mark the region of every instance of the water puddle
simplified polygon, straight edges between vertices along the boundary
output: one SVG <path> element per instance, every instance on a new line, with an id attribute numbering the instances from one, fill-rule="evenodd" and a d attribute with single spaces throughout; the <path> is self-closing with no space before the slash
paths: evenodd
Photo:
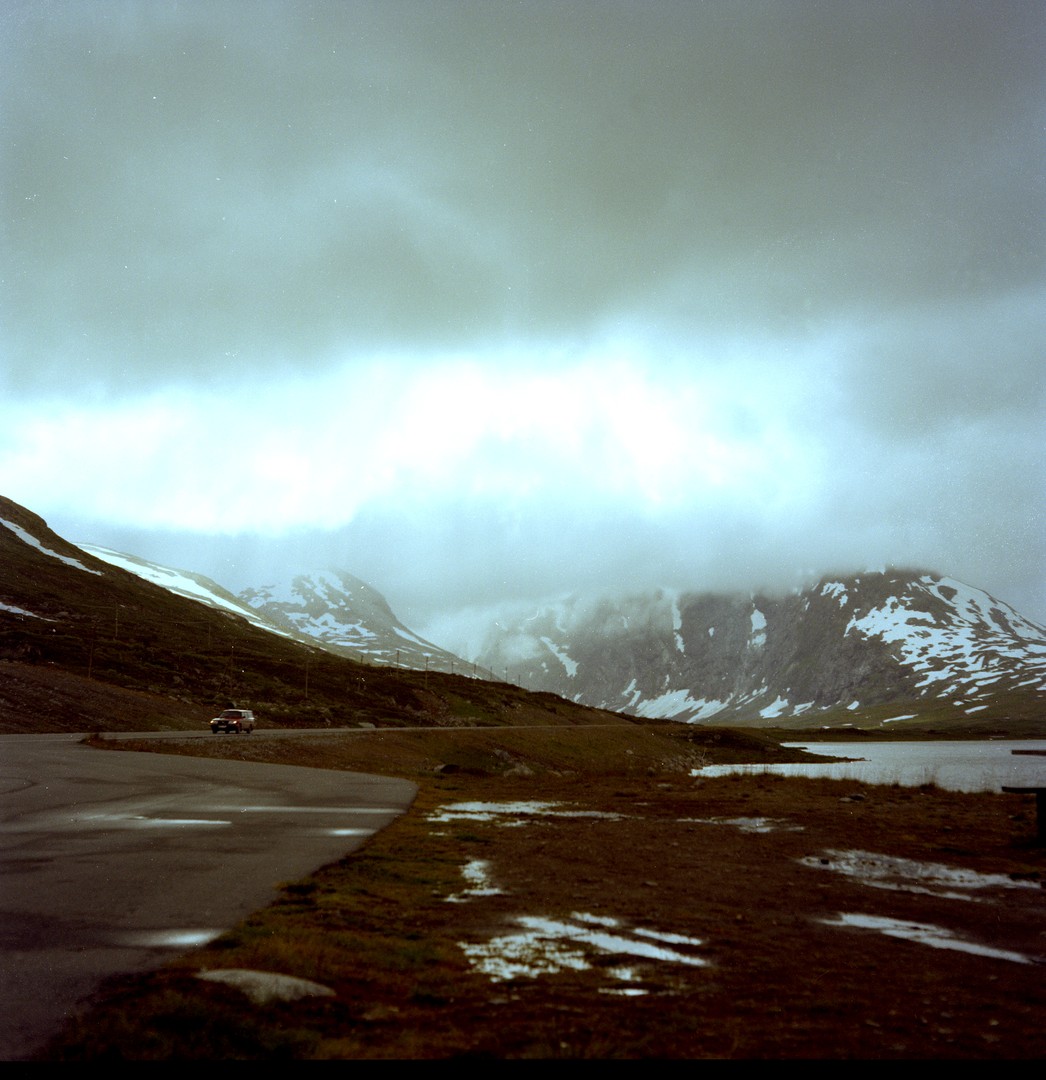
<path id="1" fill-rule="evenodd" d="M 440 825 L 457 821 L 496 822 L 499 826 L 512 827 L 526 825 L 528 818 L 541 817 L 574 818 L 595 818 L 620 821 L 621 815 L 601 812 L 564 808 L 562 804 L 547 802 L 521 802 L 491 803 L 478 802 L 451 804 L 430 815 L 429 821 Z"/>
<path id="2" fill-rule="evenodd" d="M 101 828 L 110 829 L 114 828 L 133 829 L 175 827 L 181 828 L 190 827 L 225 827 L 231 825 L 231 821 L 211 818 L 160 818 L 143 815 L 113 814 L 91 814 L 71 819 L 71 823 L 80 828 Z"/>
<path id="3" fill-rule="evenodd" d="M 871 887 L 931 895 L 944 898 L 968 900 L 980 899 L 970 894 L 975 890 L 991 888 L 1040 888 L 1036 882 L 1015 880 L 1004 874 L 985 874 L 934 863 L 929 863 L 859 851 L 830 851 L 814 856 L 809 856 L 798 860 L 802 865 L 832 871 L 856 879 Z"/>
<path id="4" fill-rule="evenodd" d="M 912 941 L 935 948 L 954 950 L 988 958 L 1000 959 L 1023 964 L 1034 964 L 1043 962 L 1016 952 L 982 945 L 962 939 L 949 930 L 937 926 L 862 914 L 841 914 L 835 919 L 822 920 L 826 925 L 875 930 L 887 936 Z"/>
<path id="5" fill-rule="evenodd" d="M 462 874 L 469 888 L 460 893 L 454 894 L 445 898 L 446 902 L 453 903 L 463 903 L 476 898 L 501 894 L 501 890 L 494 886 L 489 875 L 489 863 L 484 860 L 474 860 L 462 867 Z"/>
<path id="6" fill-rule="evenodd" d="M 644 928 L 624 928 L 618 919 L 585 913 L 574 913 L 566 920 L 521 915 L 514 920 L 521 928 L 520 932 L 497 937 L 484 944 L 462 944 L 462 948 L 477 969 L 496 981 L 552 975 L 565 971 L 589 970 L 600 956 L 630 957 L 651 963 L 670 963 L 699 967 L 708 965 L 707 959 L 679 949 L 694 949 L 704 944 L 700 939 Z M 622 982 L 634 982 L 640 977 L 638 969 L 624 964 L 605 968 L 607 976 Z M 630 992 L 636 994 L 644 992 L 634 987 Z"/>
<path id="7" fill-rule="evenodd" d="M 207 828 L 229 827 L 236 821 L 244 820 L 243 815 L 275 813 L 304 816 L 321 814 L 331 817 L 380 816 L 390 821 L 399 816 L 401 810 L 382 807 L 356 807 L 252 805 L 248 806 L 214 806 L 201 808 L 203 812 L 216 815 L 208 818 L 167 817 L 118 811 L 92 812 L 64 819 L 60 824 L 64 830 L 120 829 Z M 330 831 L 334 835 L 359 836 L 371 835 L 374 830 L 348 827 Z"/>
<path id="8" fill-rule="evenodd" d="M 340 807 L 319 805 L 315 806 L 269 805 L 251 805 L 249 806 L 224 806 L 214 807 L 215 812 L 234 813 L 277 813 L 293 815 L 302 814 L 357 815 L 381 815 L 393 818 L 400 816 L 402 812 L 399 808 L 379 807 Z"/>
<path id="9" fill-rule="evenodd" d="M 217 938 L 224 931 L 216 929 L 184 929 L 173 929 L 129 932 L 120 934 L 115 940 L 118 945 L 142 948 L 162 948 L 183 949 L 204 945 Z"/>
<path id="10" fill-rule="evenodd" d="M 775 831 L 789 831 L 796 832 L 803 831 L 803 827 L 789 822 L 783 819 L 777 819 L 761 817 L 741 817 L 729 819 L 723 818 L 702 819 L 698 818 L 682 819 L 682 823 L 725 825 L 736 827 L 742 832 L 753 833 L 767 833 Z"/>

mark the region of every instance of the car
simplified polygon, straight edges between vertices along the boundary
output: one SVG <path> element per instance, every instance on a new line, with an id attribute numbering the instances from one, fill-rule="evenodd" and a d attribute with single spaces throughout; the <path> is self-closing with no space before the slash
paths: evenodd
<path id="1" fill-rule="evenodd" d="M 226 709 L 217 717 L 209 721 L 212 733 L 217 734 L 221 731 L 232 733 L 249 733 L 253 731 L 255 722 L 253 712 L 245 709 Z"/>

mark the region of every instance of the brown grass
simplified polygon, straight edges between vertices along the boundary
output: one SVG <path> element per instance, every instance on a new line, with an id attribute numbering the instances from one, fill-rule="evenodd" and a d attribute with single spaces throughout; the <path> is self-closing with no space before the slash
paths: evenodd
<path id="1" fill-rule="evenodd" d="M 688 776 L 687 753 L 712 757 L 715 751 L 640 730 L 628 746 L 619 732 L 541 732 L 379 733 L 369 737 L 184 742 L 182 749 L 395 773 L 422 781 L 415 808 L 351 857 L 285 887 L 281 899 L 212 943 L 153 974 L 117 981 L 42 1056 L 48 1060 L 325 1059 L 487 1057 L 502 1058 L 897 1058 L 901 1057 L 1040 1058 L 1046 1050 L 1041 959 L 1046 955 L 1043 850 L 1032 846 L 1034 807 L 1012 797 L 757 776 L 696 780 Z M 679 948 L 707 962 L 703 967 L 595 951 L 587 968 L 496 981 L 471 963 L 464 946 L 483 946 L 518 929 L 520 916 L 566 919 L 577 913 L 616 921 L 615 932 L 635 942 L 637 930 L 669 933 L 702 943 Z M 1020 887 L 993 886 L 964 899 L 917 891 L 917 882 L 889 891 L 831 871 L 824 852 L 853 849 L 998 875 Z M 301 976 L 332 988 L 335 996 L 256 1007 L 235 990 L 196 979 L 199 970 L 241 967 Z M 944 927 L 966 941 L 1021 953 L 1037 963 L 988 958 L 826 923 L 842 913 L 861 913 Z M 531 817 L 516 828 L 485 820 L 434 821 L 440 807 L 472 801 L 540 800 L 604 816 Z M 462 868 L 481 859 L 499 892 L 454 902 L 468 887 Z M 753 832 L 725 822 L 759 817 L 778 823 L 771 832 Z M 635 969 L 631 983 L 614 974 L 625 965 Z"/>

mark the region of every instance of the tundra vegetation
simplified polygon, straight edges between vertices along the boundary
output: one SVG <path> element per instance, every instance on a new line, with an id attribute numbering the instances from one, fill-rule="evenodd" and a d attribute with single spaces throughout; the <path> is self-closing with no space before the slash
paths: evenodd
<path id="1" fill-rule="evenodd" d="M 1035 806 L 1013 796 L 956 794 L 927 783 L 918 788 L 749 775 L 703 780 L 692 770 L 703 763 L 778 761 L 794 756 L 765 733 L 671 725 L 556 728 L 546 726 L 364 731 L 305 739 L 223 738 L 151 743 L 97 739 L 104 748 L 144 749 L 393 774 L 419 782 L 413 809 L 350 857 L 283 886 L 279 899 L 206 945 L 149 974 L 114 980 L 39 1056 L 47 1061 L 240 1059 L 495 1058 L 1041 1058 L 1046 1048 L 1042 1026 L 1046 859 L 1034 842 Z M 258 1001 L 222 975 L 243 970 L 297 977 L 324 988 L 322 995 Z"/>

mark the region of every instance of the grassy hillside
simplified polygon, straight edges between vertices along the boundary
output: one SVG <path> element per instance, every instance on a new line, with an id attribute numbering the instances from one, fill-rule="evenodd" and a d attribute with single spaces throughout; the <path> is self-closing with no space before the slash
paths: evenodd
<path id="1" fill-rule="evenodd" d="M 367 665 L 260 630 L 240 617 L 179 596 L 92 557 L 55 535 L 41 518 L 0 497 L 0 517 L 24 530 L 22 534 L 0 526 L 0 731 L 114 730 L 193 727 L 230 704 L 255 710 L 261 726 L 426 725 L 430 726 L 630 723 L 626 717 L 578 706 L 548 694 L 531 694 L 514 685 L 475 678 Z"/>

